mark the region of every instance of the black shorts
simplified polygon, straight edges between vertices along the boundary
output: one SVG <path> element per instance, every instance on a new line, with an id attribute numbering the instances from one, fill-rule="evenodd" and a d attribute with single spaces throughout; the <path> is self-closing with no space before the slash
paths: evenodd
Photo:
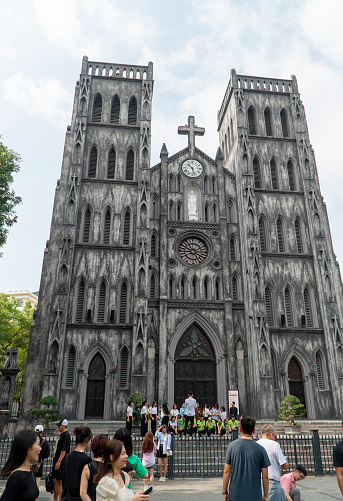
<path id="1" fill-rule="evenodd" d="M 58 470 L 55 470 L 55 464 L 53 465 L 52 474 L 52 478 L 54 478 L 57 480 L 63 480 L 64 474 L 64 464 L 63 462 Z"/>
<path id="2" fill-rule="evenodd" d="M 161 445 L 159 449 L 157 451 L 157 457 L 160 458 L 164 458 L 168 457 L 166 453 L 165 455 L 163 452 L 163 445 Z"/>
<path id="3" fill-rule="evenodd" d="M 37 473 L 35 473 L 35 477 L 37 477 L 41 478 L 42 477 L 43 469 L 43 461 L 42 461 L 39 469 Z"/>

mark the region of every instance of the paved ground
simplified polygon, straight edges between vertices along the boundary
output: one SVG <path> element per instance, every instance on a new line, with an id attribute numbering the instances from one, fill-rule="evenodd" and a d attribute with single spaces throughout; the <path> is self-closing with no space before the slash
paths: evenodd
<path id="1" fill-rule="evenodd" d="M 151 496 L 150 501 L 190 501 L 220 501 L 223 499 L 221 494 L 222 490 L 221 479 L 217 478 L 211 479 L 184 479 L 170 480 L 164 483 L 160 482 L 155 482 L 155 490 Z M 336 477 L 308 477 L 297 485 L 301 488 L 302 498 L 306 501 L 322 501 L 343 500 L 338 487 Z M 40 492 L 39 501 L 52 501 L 52 495 L 45 492 L 45 488 L 41 487 Z M 133 485 L 133 489 L 137 492 L 142 484 L 140 480 L 134 480 Z M 5 485 L 5 481 L 0 481 L 0 494 L 2 493 Z"/>

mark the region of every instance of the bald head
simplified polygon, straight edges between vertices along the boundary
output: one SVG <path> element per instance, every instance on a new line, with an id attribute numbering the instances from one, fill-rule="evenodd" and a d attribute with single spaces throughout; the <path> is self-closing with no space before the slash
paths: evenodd
<path id="1" fill-rule="evenodd" d="M 274 439 L 275 435 L 275 428 L 271 425 L 268 424 L 263 426 L 261 435 L 262 435 L 263 438 Z"/>

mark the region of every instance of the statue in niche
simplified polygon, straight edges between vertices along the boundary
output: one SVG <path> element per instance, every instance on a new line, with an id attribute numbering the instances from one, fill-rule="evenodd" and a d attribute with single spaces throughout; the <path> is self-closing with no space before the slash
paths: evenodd
<path id="1" fill-rule="evenodd" d="M 191 220 L 198 220 L 197 200 L 197 196 L 196 191 L 193 187 L 189 189 L 188 196 L 188 219 Z"/>

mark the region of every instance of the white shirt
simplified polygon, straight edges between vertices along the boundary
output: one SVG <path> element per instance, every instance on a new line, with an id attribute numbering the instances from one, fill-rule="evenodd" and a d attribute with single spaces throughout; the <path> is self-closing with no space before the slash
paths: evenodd
<path id="1" fill-rule="evenodd" d="M 155 436 L 158 438 L 158 443 L 157 448 L 159 451 L 160 446 L 163 446 L 163 454 L 167 454 L 167 450 L 171 449 L 171 437 L 169 434 L 161 432 L 157 432 Z"/>
<path id="2" fill-rule="evenodd" d="M 141 415 L 149 414 L 148 413 L 148 411 L 147 406 L 144 405 L 141 409 Z"/>
<path id="3" fill-rule="evenodd" d="M 128 405 L 127 412 L 129 417 L 132 417 L 133 413 L 133 407 L 129 406 Z"/>
<path id="4" fill-rule="evenodd" d="M 157 407 L 150 407 L 149 409 L 149 413 L 153 415 L 156 415 L 157 413 Z"/>
<path id="5" fill-rule="evenodd" d="M 186 414 L 188 416 L 194 416 L 195 414 L 195 409 L 197 404 L 196 400 L 192 397 L 189 397 L 189 398 L 185 400 Z"/>
<path id="6" fill-rule="evenodd" d="M 179 414 L 179 410 L 177 409 L 172 409 L 170 412 L 170 414 L 171 416 L 175 416 L 177 418 Z"/>
<path id="7" fill-rule="evenodd" d="M 281 474 L 280 470 L 280 466 L 287 462 L 287 457 L 284 456 L 281 450 L 280 446 L 276 441 L 265 438 L 262 438 L 257 441 L 260 445 L 264 447 L 268 455 L 271 464 L 268 468 L 268 473 L 269 479 L 274 480 L 280 482 Z"/>
<path id="8" fill-rule="evenodd" d="M 206 408 L 204 408 L 203 415 L 204 413 L 204 417 L 208 417 L 212 414 L 211 413 L 210 409 Z"/>
<path id="9" fill-rule="evenodd" d="M 221 413 L 220 411 L 220 416 L 223 421 L 227 418 L 227 414 L 226 411 L 222 411 Z"/>

